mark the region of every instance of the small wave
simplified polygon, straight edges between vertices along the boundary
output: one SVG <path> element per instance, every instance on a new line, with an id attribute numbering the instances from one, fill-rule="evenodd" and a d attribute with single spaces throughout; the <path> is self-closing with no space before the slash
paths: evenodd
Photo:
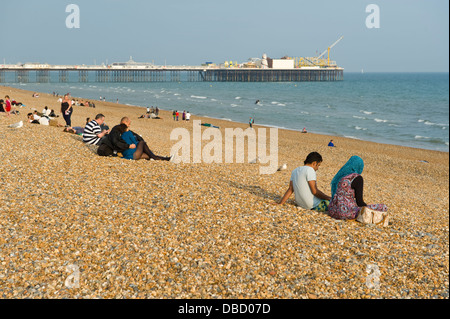
<path id="1" fill-rule="evenodd" d="M 355 126 L 356 131 L 357 130 L 361 130 L 366 131 L 367 129 L 368 128 L 358 127 L 360 126 Z"/>
<path id="2" fill-rule="evenodd" d="M 239 100 L 243 98 L 240 97 L 235 97 L 235 100 Z"/>
<path id="3" fill-rule="evenodd" d="M 276 105 L 280 106 L 286 106 L 286 104 L 280 103 Z"/>
<path id="4" fill-rule="evenodd" d="M 274 101 L 270 103 L 273 105 L 276 105 L 280 103 L 278 102 Z"/>
<path id="5" fill-rule="evenodd" d="M 389 121 L 387 120 L 385 120 L 376 118 L 376 119 L 373 120 L 380 123 L 385 123 Z"/>
<path id="6" fill-rule="evenodd" d="M 448 142 L 446 142 L 439 138 L 433 137 L 429 137 L 417 135 L 415 137 L 416 140 L 421 140 L 425 141 L 430 144 L 446 144 L 448 147 Z"/>
<path id="7" fill-rule="evenodd" d="M 368 118 L 357 116 L 353 116 L 353 118 L 360 119 L 364 120 Z"/>
<path id="8" fill-rule="evenodd" d="M 424 123 L 425 125 L 436 126 L 447 127 L 448 125 L 449 124 L 444 124 L 434 123 L 429 121 L 425 121 Z"/>
<path id="9" fill-rule="evenodd" d="M 234 107 L 238 107 L 238 105 L 236 104 L 232 104 L 229 106 Z"/>
<path id="10" fill-rule="evenodd" d="M 373 113 L 374 112 L 366 111 L 361 110 L 360 112 L 368 115 L 372 115 Z"/>
<path id="11" fill-rule="evenodd" d="M 191 98 L 200 99 L 207 99 L 207 97 L 201 96 L 199 96 L 191 95 Z"/>
<path id="12" fill-rule="evenodd" d="M 344 136 L 344 137 L 352 139 L 361 140 L 359 138 L 352 136 Z"/>
<path id="13" fill-rule="evenodd" d="M 216 102 L 218 101 L 215 99 L 211 99 L 211 101 Z"/>

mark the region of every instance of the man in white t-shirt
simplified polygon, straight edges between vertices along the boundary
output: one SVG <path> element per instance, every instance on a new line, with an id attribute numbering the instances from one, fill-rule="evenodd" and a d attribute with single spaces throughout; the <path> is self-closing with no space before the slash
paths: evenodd
<path id="1" fill-rule="evenodd" d="M 321 211 L 323 212 L 327 210 L 331 197 L 325 194 L 317 188 L 317 179 L 316 172 L 323 161 L 322 157 L 317 151 L 309 154 L 304 163 L 306 165 L 304 166 L 296 168 L 292 173 L 289 188 L 281 200 L 278 204 L 283 205 L 294 192 L 295 196 L 295 200 L 297 205 L 305 209 L 312 210 Z"/>

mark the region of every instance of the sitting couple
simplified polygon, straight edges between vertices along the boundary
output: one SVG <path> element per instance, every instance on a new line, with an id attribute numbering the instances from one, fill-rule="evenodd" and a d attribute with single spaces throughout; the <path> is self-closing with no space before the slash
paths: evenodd
<path id="1" fill-rule="evenodd" d="M 149 148 L 147 144 L 143 139 L 143 138 L 130 130 L 131 121 L 128 117 L 124 117 L 119 125 L 115 126 L 102 142 L 102 143 L 99 147 L 97 152 L 99 156 L 112 156 L 118 153 L 122 153 L 123 157 L 130 160 L 139 160 L 141 159 L 152 160 L 172 161 L 174 156 L 168 157 L 156 156 Z"/>
<path id="2" fill-rule="evenodd" d="M 309 154 L 304 163 L 306 165 L 295 169 L 292 173 L 289 188 L 278 204 L 283 205 L 294 192 L 297 205 L 303 208 L 322 212 L 326 212 L 335 219 L 350 220 L 356 219 L 360 211 L 364 206 L 374 210 L 386 212 L 388 208 L 383 204 L 367 205 L 363 199 L 363 177 L 361 176 L 364 166 L 363 160 L 357 156 L 352 156 L 348 162 L 342 167 L 332 180 L 331 184 L 332 196 L 326 195 L 317 188 L 316 177 L 316 172 L 323 161 L 322 156 L 316 152 Z"/>

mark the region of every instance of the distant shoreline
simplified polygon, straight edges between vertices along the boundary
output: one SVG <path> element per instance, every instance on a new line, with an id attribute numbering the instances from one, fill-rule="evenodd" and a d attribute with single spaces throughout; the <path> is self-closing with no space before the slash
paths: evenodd
<path id="1" fill-rule="evenodd" d="M 399 147 L 418 150 L 435 152 L 447 154 L 450 152 L 446 151 L 429 149 L 396 144 L 391 143 L 379 142 L 372 141 L 344 136 L 332 135 L 324 133 L 308 130 L 308 134 L 313 134 L 331 139 L 345 139 L 367 143 L 372 143 L 382 145 L 388 145 L 394 147 Z M 95 101 L 95 103 L 109 103 L 120 106 L 133 108 L 146 109 L 146 106 L 135 105 L 124 103 L 120 103 L 120 98 L 118 103 L 105 101 L 107 102 L 100 101 L 97 99 L 92 99 L 84 97 L 71 96 L 76 100 L 84 100 Z M 208 121 L 208 120 L 221 121 L 225 123 L 232 123 L 240 125 L 244 125 L 248 126 L 248 123 L 233 120 L 229 119 L 221 118 L 205 115 L 199 115 L 192 113 L 191 114 L 201 119 Z M 295 129 L 267 124 L 263 123 L 255 123 L 256 127 L 274 128 L 295 133 L 299 133 L 302 131 L 299 129 Z M 25 91 L 32 95 L 36 91 L 31 91 L 19 88 L 2 85 L 0 87 Z M 160 111 L 167 112 L 171 115 L 173 110 L 170 110 L 159 107 Z M 51 93 L 41 92 L 37 92 L 35 93 L 52 95 Z M 60 93 L 60 97 L 62 95 L 69 92 Z"/>

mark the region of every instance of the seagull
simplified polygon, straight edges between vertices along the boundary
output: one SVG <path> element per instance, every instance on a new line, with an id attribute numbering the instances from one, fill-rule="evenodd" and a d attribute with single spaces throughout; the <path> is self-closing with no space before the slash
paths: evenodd
<path id="1" fill-rule="evenodd" d="M 23 121 L 20 121 L 20 122 L 13 124 L 9 125 L 10 128 L 19 128 L 23 127 Z"/>

